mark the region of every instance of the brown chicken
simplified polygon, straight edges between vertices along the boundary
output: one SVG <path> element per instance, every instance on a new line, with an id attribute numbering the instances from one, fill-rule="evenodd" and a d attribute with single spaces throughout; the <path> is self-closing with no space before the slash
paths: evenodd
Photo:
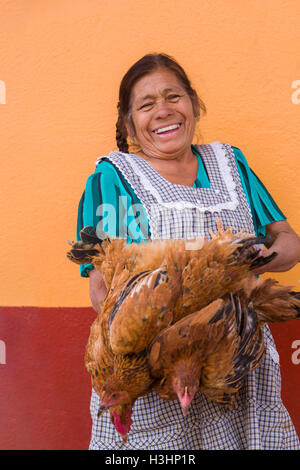
<path id="1" fill-rule="evenodd" d="M 108 291 L 100 313 L 92 326 L 85 356 L 86 367 L 92 377 L 92 384 L 101 399 L 101 407 L 109 407 L 112 421 L 126 441 L 126 435 L 121 432 L 130 429 L 132 408 L 136 399 L 150 392 L 155 382 L 155 377 L 151 376 L 147 355 L 147 347 L 162 330 L 229 292 L 234 292 L 252 269 L 269 261 L 277 254 L 265 259 L 252 246 L 265 240 L 250 237 L 245 232 L 233 236 L 230 230 L 225 231 L 219 230 L 211 240 L 197 240 L 186 243 L 182 240 L 159 241 L 148 243 L 127 245 L 124 240 L 110 239 L 103 233 L 98 239 L 94 229 L 87 227 L 81 233 L 82 242 L 71 243 L 72 247 L 67 256 L 74 262 L 81 264 L 90 263 L 100 270 L 105 281 Z"/>
<path id="2" fill-rule="evenodd" d="M 179 399 L 184 414 L 186 414 L 195 394 L 199 390 L 212 400 L 221 404 L 233 407 L 244 377 L 262 363 L 265 351 L 262 328 L 264 322 L 273 322 L 284 321 L 300 317 L 300 296 L 295 293 L 288 287 L 278 286 L 276 281 L 271 279 L 263 280 L 249 279 L 241 285 L 241 289 L 234 294 L 228 294 L 199 311 L 189 315 L 168 328 L 164 329 L 154 340 L 149 348 L 149 362 L 152 376 L 161 380 L 153 386 L 161 398 L 168 400 Z"/>

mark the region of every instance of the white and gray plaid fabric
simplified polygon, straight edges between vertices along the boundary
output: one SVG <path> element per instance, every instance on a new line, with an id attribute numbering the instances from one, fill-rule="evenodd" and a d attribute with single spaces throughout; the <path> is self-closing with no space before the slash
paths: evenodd
<path id="1" fill-rule="evenodd" d="M 214 403 L 199 392 L 193 401 L 188 415 L 184 418 L 178 401 L 164 401 L 154 392 L 136 401 L 132 417 L 133 423 L 126 445 L 111 423 L 109 413 L 105 413 L 101 418 L 96 417 L 99 407 L 99 398 L 93 389 L 91 400 L 91 414 L 93 423 L 90 449 L 136 449 L 149 450 L 246 449 L 250 450 L 261 449 L 300 449 L 299 441 L 290 417 L 281 400 L 281 381 L 279 359 L 269 327 L 265 326 L 264 330 L 266 354 L 263 364 L 245 379 L 234 409 L 230 410 Z M 215 217 L 219 217 L 224 227 L 230 226 L 238 230 L 244 228 L 250 233 L 255 233 L 249 207 L 242 188 L 231 147 L 226 144 L 214 143 L 198 147 L 206 166 L 211 184 L 211 189 L 199 189 L 171 184 L 159 175 L 148 163 L 136 156 L 112 152 L 108 157 L 121 171 L 147 209 L 152 238 L 181 238 L 180 234 L 186 239 L 209 234 L 209 229 L 216 230 Z M 188 216 L 184 225 L 183 218 L 188 210 Z M 201 213 L 201 224 L 196 220 Z M 168 230 L 163 226 L 168 223 Z"/>
<path id="2" fill-rule="evenodd" d="M 230 145 L 215 142 L 208 145 L 197 146 L 205 165 L 211 185 L 211 188 L 196 188 L 170 183 L 164 178 L 145 160 L 134 154 L 127 154 L 114 151 L 106 157 L 118 168 L 129 183 L 145 207 L 149 221 L 150 227 L 151 239 L 188 238 L 209 236 L 209 230 L 216 231 L 216 221 L 219 217 L 224 227 L 230 226 L 238 231 L 244 228 L 250 233 L 255 233 L 250 210 L 241 183 L 235 161 L 233 151 Z"/>

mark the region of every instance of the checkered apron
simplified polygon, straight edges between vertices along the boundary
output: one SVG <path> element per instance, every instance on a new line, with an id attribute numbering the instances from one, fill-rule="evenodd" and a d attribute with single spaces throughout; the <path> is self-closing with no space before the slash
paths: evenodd
<path id="1" fill-rule="evenodd" d="M 132 416 L 133 422 L 126 445 L 110 421 L 110 417 L 108 412 L 98 419 L 99 398 L 93 389 L 90 408 L 93 423 L 90 449 L 141 449 L 145 450 L 248 449 L 300 449 L 299 441 L 289 415 L 281 400 L 281 382 L 279 358 L 269 327 L 265 325 L 264 330 L 266 353 L 263 363 L 245 379 L 236 402 L 234 411 L 213 402 L 199 392 L 195 396 L 188 414 L 185 418 L 178 401 L 164 401 L 154 391 L 135 402 Z M 231 146 L 215 142 L 197 147 L 201 155 L 211 184 L 211 188 L 193 188 L 168 182 L 143 159 L 135 155 L 113 152 L 107 157 L 119 169 L 130 184 L 145 207 L 150 225 L 151 239 L 182 238 L 189 239 L 198 236 L 210 236 L 209 230 L 216 230 L 216 219 L 220 219 L 224 228 L 229 226 L 238 231 L 244 228 L 249 233 L 255 233 L 250 210 L 242 187 Z"/>

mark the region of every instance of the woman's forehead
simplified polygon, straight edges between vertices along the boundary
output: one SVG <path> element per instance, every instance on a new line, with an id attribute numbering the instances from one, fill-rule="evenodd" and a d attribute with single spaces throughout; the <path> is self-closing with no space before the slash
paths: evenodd
<path id="1" fill-rule="evenodd" d="M 132 91 L 131 96 L 132 101 L 143 100 L 158 94 L 165 94 L 171 91 L 175 91 L 184 90 L 181 84 L 174 73 L 168 70 L 164 69 L 159 69 L 155 71 L 150 73 L 139 79 L 133 87 Z"/>

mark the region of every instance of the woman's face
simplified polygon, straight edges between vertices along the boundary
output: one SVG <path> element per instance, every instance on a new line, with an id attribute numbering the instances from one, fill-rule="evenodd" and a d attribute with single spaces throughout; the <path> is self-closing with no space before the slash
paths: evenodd
<path id="1" fill-rule="evenodd" d="M 151 158 L 168 159 L 174 159 L 179 157 L 190 150 L 194 134 L 195 126 L 195 114 L 191 100 L 181 84 L 173 73 L 163 68 L 160 68 L 137 81 L 132 90 L 131 97 L 131 115 L 135 130 L 128 123 L 127 128 L 130 137 L 135 137 L 139 144 L 144 155 Z"/>

